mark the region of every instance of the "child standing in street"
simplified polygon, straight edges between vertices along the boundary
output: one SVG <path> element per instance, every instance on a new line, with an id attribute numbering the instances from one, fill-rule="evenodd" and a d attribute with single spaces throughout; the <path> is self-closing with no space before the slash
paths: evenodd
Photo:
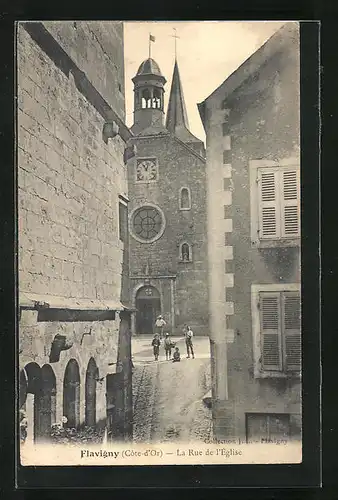
<path id="1" fill-rule="evenodd" d="M 165 336 L 164 345 L 166 357 L 166 360 L 170 360 L 171 356 L 171 350 L 173 346 L 169 333 L 166 333 Z"/>
<path id="2" fill-rule="evenodd" d="M 158 333 L 155 333 L 154 337 L 152 341 L 153 351 L 155 359 L 156 362 L 158 360 L 159 352 L 159 348 L 161 343 L 160 338 Z"/>

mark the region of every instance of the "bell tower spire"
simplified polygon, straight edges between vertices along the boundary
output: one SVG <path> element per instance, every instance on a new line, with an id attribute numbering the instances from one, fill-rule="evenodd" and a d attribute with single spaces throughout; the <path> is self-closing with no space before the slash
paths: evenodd
<path id="1" fill-rule="evenodd" d="M 190 132 L 187 112 L 179 70 L 177 60 L 175 59 L 172 81 L 166 119 L 166 129 L 182 141 L 187 144 L 200 154 L 204 156 L 204 146 L 202 141 L 196 137 Z"/>
<path id="2" fill-rule="evenodd" d="M 166 80 L 162 74 L 158 65 L 151 57 L 142 62 L 135 76 L 132 80 L 134 84 L 134 123 L 131 129 L 134 134 L 138 135 L 147 129 L 147 133 L 151 133 L 149 129 L 156 128 L 164 128 L 164 87 Z"/>

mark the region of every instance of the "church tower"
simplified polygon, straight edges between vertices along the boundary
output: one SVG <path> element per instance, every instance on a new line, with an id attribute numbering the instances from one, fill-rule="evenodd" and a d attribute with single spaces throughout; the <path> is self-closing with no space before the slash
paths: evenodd
<path id="1" fill-rule="evenodd" d="M 205 150 L 203 142 L 190 132 L 188 119 L 178 65 L 175 60 L 166 120 L 164 114 L 164 88 L 166 81 L 156 61 L 150 58 L 141 64 L 134 78 L 134 123 L 131 129 L 134 135 L 129 144 L 136 154 L 128 160 L 129 211 L 131 303 L 136 310 L 132 325 L 133 334 L 152 334 L 157 316 L 161 314 L 167 323 L 165 331 L 181 335 L 184 324 L 190 324 L 195 335 L 207 335 L 208 321 L 206 194 Z"/>
<path id="2" fill-rule="evenodd" d="M 134 123 L 131 130 L 136 136 L 147 129 L 158 128 L 164 128 L 164 85 L 167 81 L 162 74 L 158 65 L 152 58 L 149 58 L 142 62 L 135 76 L 132 80 L 134 84 Z"/>

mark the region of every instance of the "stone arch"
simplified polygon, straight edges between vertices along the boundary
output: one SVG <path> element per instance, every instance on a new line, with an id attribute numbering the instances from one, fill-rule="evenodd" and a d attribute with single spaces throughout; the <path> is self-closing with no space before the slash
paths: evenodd
<path id="1" fill-rule="evenodd" d="M 50 436 L 51 428 L 52 424 L 56 422 L 56 378 L 53 369 L 49 364 L 44 364 L 41 369 L 41 375 L 40 408 L 39 433 L 41 437 L 48 439 Z"/>
<path id="2" fill-rule="evenodd" d="M 20 409 L 25 405 L 27 397 L 28 389 L 28 376 L 26 371 L 24 368 L 20 370 L 19 379 L 19 384 L 20 388 L 19 389 L 19 405 Z"/>
<path id="3" fill-rule="evenodd" d="M 96 401 L 97 381 L 99 377 L 99 371 L 95 360 L 92 356 L 88 363 L 86 372 L 85 387 L 85 426 L 96 427 Z"/>
<path id="4" fill-rule="evenodd" d="M 23 406 L 27 414 L 28 428 L 28 433 L 32 436 L 30 436 L 33 441 L 37 441 L 41 437 L 40 428 L 40 416 L 41 394 L 42 384 L 41 369 L 39 365 L 33 361 L 24 366 L 23 376 L 26 376 L 26 395 Z"/>
<path id="5" fill-rule="evenodd" d="M 78 362 L 74 359 L 71 359 L 68 363 L 65 370 L 63 386 L 63 415 L 68 419 L 64 426 L 68 427 L 77 428 L 80 423 L 80 374 Z"/>

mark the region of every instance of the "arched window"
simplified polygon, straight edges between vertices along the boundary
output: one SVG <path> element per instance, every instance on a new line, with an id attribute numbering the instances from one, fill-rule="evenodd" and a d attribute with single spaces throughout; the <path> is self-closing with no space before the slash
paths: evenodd
<path id="1" fill-rule="evenodd" d="M 185 243 L 181 243 L 180 247 L 180 251 L 179 258 L 181 262 L 191 262 L 192 260 L 192 251 L 191 247 L 188 243 L 184 242 Z"/>
<path id="2" fill-rule="evenodd" d="M 142 93 L 142 99 L 141 104 L 143 109 L 146 108 L 150 108 L 151 106 L 151 98 L 149 89 L 145 89 Z"/>
<path id="3" fill-rule="evenodd" d="M 154 89 L 154 105 L 153 103 L 154 108 L 161 109 L 161 93 L 159 89 Z"/>
<path id="4" fill-rule="evenodd" d="M 180 199 L 179 204 L 180 210 L 190 210 L 191 208 L 191 199 L 190 192 L 189 188 L 183 187 L 180 191 Z"/>

